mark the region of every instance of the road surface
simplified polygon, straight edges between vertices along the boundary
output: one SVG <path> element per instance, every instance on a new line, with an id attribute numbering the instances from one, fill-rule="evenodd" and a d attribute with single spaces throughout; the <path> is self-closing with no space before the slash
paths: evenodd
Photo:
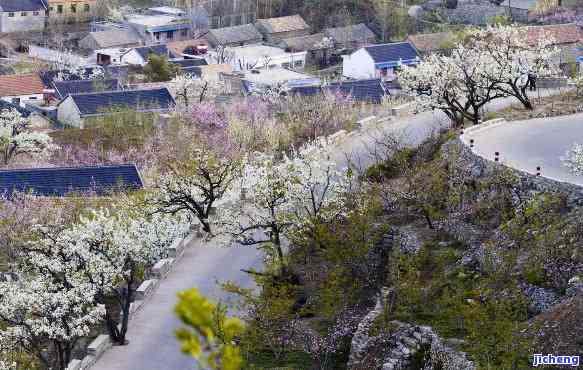
<path id="1" fill-rule="evenodd" d="M 462 137 L 467 144 L 472 138 L 474 142 L 474 153 L 493 161 L 495 152 L 499 152 L 500 160 L 505 165 L 533 174 L 537 173 L 537 167 L 541 167 L 541 175 L 558 181 L 567 182 L 583 186 L 583 176 L 573 174 L 563 164 L 561 159 L 572 146 L 574 142 L 583 144 L 583 114 L 574 114 L 574 115 L 518 121 L 507 122 L 478 130 L 474 132 L 469 132 Z"/>

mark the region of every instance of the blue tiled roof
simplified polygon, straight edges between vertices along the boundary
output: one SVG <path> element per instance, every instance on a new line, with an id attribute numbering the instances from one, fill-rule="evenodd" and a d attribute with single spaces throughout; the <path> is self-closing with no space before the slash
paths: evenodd
<path id="1" fill-rule="evenodd" d="M 419 56 L 415 48 L 408 42 L 401 42 L 397 43 L 394 43 L 375 45 L 364 47 L 376 64 L 388 63 L 393 62 L 414 60 L 419 57 Z"/>
<path id="2" fill-rule="evenodd" d="M 135 165 L 119 165 L 115 166 L 80 167 L 76 168 L 51 168 L 6 170 L 0 171 L 0 190 L 3 196 L 10 197 L 15 191 L 28 192 L 41 196 L 63 196 L 69 193 L 93 192 L 99 195 L 107 194 L 115 190 L 133 190 L 143 188 L 142 180 Z"/>
<path id="3" fill-rule="evenodd" d="M 166 45 L 160 44 L 162 45 L 147 46 L 135 48 L 132 50 L 134 50 L 142 57 L 144 61 L 148 61 L 149 57 L 149 54 L 154 54 L 160 56 L 167 56 L 170 54 Z"/>
<path id="4" fill-rule="evenodd" d="M 322 93 L 322 88 L 319 86 L 296 86 L 289 89 L 288 95 L 312 96 Z"/>
<path id="5" fill-rule="evenodd" d="M 167 88 L 159 88 L 161 89 L 141 90 L 132 90 L 75 94 L 70 95 L 77 106 L 82 116 L 100 114 L 104 113 L 111 109 L 120 108 L 127 108 L 139 111 L 144 111 L 167 110 L 175 103 Z"/>
<path id="6" fill-rule="evenodd" d="M 204 59 L 184 59 L 182 60 L 172 60 L 171 63 L 175 64 L 182 68 L 187 68 L 191 67 L 204 66 L 208 65 L 207 61 Z"/>
<path id="7" fill-rule="evenodd" d="M 63 99 L 69 95 L 72 94 L 86 93 L 98 91 L 114 91 L 119 89 L 119 81 L 116 79 L 108 79 L 106 80 L 84 80 L 62 81 L 55 81 L 54 86 L 59 99 Z"/>
<path id="8" fill-rule="evenodd" d="M 11 12 L 32 11 L 46 10 L 46 4 L 41 0 L 0 0 L 0 7 L 1 11 L 7 12 Z"/>
<path id="9" fill-rule="evenodd" d="M 381 100 L 387 93 L 380 79 L 367 79 L 363 80 L 345 81 L 336 83 L 332 83 L 326 87 L 329 91 L 336 92 L 349 96 L 356 101 L 376 103 L 377 104 L 381 102 Z"/>

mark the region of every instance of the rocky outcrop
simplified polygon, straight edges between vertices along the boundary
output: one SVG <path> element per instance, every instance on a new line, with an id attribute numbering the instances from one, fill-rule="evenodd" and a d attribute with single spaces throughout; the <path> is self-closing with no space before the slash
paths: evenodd
<path id="1" fill-rule="evenodd" d="M 467 360 L 465 353 L 457 351 L 446 344 L 430 327 L 413 325 L 396 322 L 392 322 L 393 325 L 399 325 L 400 329 L 395 332 L 391 337 L 391 342 L 392 350 L 385 356 L 382 367 L 383 370 L 399 370 L 411 368 L 417 368 L 425 370 L 457 370 L 461 369 L 468 370 L 472 370 L 476 368 L 472 361 Z"/>
<path id="2" fill-rule="evenodd" d="M 523 292 L 528 299 L 529 303 L 528 309 L 530 314 L 535 315 L 551 310 L 556 304 L 560 302 L 561 297 L 558 293 L 553 290 L 530 284 L 522 284 L 521 288 Z"/>
<path id="3" fill-rule="evenodd" d="M 347 369 L 369 369 L 371 361 L 370 356 L 372 352 L 378 357 L 374 362 L 376 367 L 386 370 L 396 370 L 412 368 L 427 370 L 457 370 L 461 369 L 468 370 L 475 370 L 475 365 L 467 359 L 465 353 L 457 351 L 447 344 L 428 326 L 420 326 L 394 321 L 389 322 L 390 331 L 382 331 L 376 335 L 371 335 L 371 329 L 378 318 L 384 313 L 385 307 L 390 306 L 394 297 L 394 290 L 385 288 L 379 296 L 375 306 L 360 322 L 351 342 L 351 350 Z"/>

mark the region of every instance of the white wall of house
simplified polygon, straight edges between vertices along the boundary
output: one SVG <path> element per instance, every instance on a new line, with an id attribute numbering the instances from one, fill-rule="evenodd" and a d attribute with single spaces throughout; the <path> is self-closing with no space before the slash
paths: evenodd
<path id="1" fill-rule="evenodd" d="M 121 63 L 124 64 L 128 64 L 144 66 L 148 63 L 146 62 L 138 52 L 134 49 L 133 49 L 121 56 Z"/>
<path id="2" fill-rule="evenodd" d="M 24 108 L 26 102 L 34 103 L 35 102 L 41 103 L 43 101 L 44 95 L 42 94 L 31 94 L 31 95 L 9 96 L 0 97 L 0 99 L 4 100 L 4 101 L 12 103 L 17 104 Z"/>
<path id="3" fill-rule="evenodd" d="M 78 108 L 72 98 L 69 96 L 59 104 L 57 112 L 57 118 L 59 122 L 76 127 L 83 128 L 81 116 Z"/>
<path id="4" fill-rule="evenodd" d="M 362 48 L 349 55 L 343 56 L 343 76 L 356 79 L 368 79 L 377 77 L 377 72 L 375 68 L 375 64 L 372 58 L 364 48 Z"/>
<path id="5" fill-rule="evenodd" d="M 33 31 L 44 30 L 46 19 L 47 18 L 44 10 L 37 10 L 39 11 L 15 12 L 0 12 L 0 32 L 4 33 L 13 32 Z"/>

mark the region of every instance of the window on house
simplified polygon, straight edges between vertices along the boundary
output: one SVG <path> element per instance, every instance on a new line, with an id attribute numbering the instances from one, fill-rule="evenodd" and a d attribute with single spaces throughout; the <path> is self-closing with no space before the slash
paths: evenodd
<path id="1" fill-rule="evenodd" d="M 167 39 L 173 39 L 174 35 L 174 31 L 167 31 L 166 36 Z"/>
<path id="2" fill-rule="evenodd" d="M 39 14 L 39 12 L 38 11 L 34 11 L 33 14 L 34 16 L 38 16 Z"/>
<path id="3" fill-rule="evenodd" d="M 15 104 L 20 104 L 21 99 L 19 98 L 12 98 L 12 103 Z"/>
<path id="4" fill-rule="evenodd" d="M 71 11 L 72 13 L 76 13 L 77 9 L 77 5 L 75 4 L 71 4 Z"/>
<path id="5" fill-rule="evenodd" d="M 48 8 L 48 11 L 51 12 L 55 9 L 51 6 L 51 7 Z"/>
<path id="6" fill-rule="evenodd" d="M 62 14 L 63 12 L 63 5 L 57 5 L 57 12 L 58 14 Z"/>
<path id="7" fill-rule="evenodd" d="M 299 60 L 301 61 L 295 61 L 294 64 L 294 68 L 299 68 L 303 67 L 303 61 Z"/>
<path id="8" fill-rule="evenodd" d="M 30 99 L 28 100 L 37 100 L 37 97 L 32 96 L 28 98 Z"/>
<path id="9" fill-rule="evenodd" d="M 160 32 L 154 32 L 154 37 L 156 40 L 160 40 Z"/>
<path id="10" fill-rule="evenodd" d="M 84 4 L 84 11 L 86 12 L 90 12 L 90 4 Z"/>
<path id="11" fill-rule="evenodd" d="M 290 68 L 290 63 L 284 63 L 286 62 L 282 63 L 282 67 L 285 68 Z"/>
<path id="12" fill-rule="evenodd" d="M 21 12 L 21 16 L 24 17 L 25 17 L 29 14 L 26 12 Z"/>
<path id="13" fill-rule="evenodd" d="M 188 31 L 187 29 L 183 29 L 182 31 L 181 29 L 181 36 L 183 37 L 187 37 L 188 35 Z"/>
<path id="14" fill-rule="evenodd" d="M 15 13 L 11 12 L 9 12 L 8 15 L 8 17 L 14 17 L 15 15 Z"/>

